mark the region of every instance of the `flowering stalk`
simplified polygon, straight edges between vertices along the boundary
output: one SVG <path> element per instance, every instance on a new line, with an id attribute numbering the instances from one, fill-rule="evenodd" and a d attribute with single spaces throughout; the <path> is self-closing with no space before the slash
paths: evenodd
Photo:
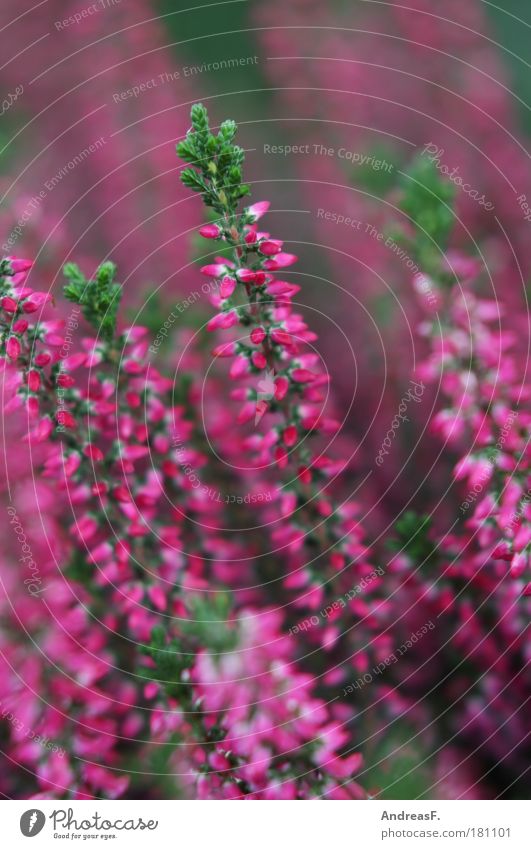
<path id="1" fill-rule="evenodd" d="M 339 422 L 326 412 L 323 390 L 328 384 L 328 375 L 309 346 L 317 338 L 293 306 L 293 299 L 301 287 L 278 277 L 298 260 L 295 255 L 284 251 L 284 242 L 259 229 L 257 223 L 270 207 L 265 200 L 240 209 L 240 201 L 250 190 L 242 181 L 243 150 L 233 143 L 236 127 L 233 121 L 222 122 L 217 137 L 211 133 L 205 108 L 197 103 L 192 109 L 192 127 L 176 151 L 191 166 L 182 172 L 183 184 L 202 195 L 203 202 L 215 212 L 216 219 L 199 230 L 205 239 L 217 241 L 231 257 L 219 256 L 200 270 L 215 282 L 212 301 L 218 312 L 207 324 L 208 331 L 233 331 L 231 340 L 217 345 L 213 355 L 231 359 L 230 377 L 241 384 L 231 395 L 241 403 L 238 419 L 239 424 L 254 423 L 256 430 L 243 441 L 243 448 L 252 451 L 257 468 L 274 468 L 282 472 L 283 484 L 277 488 L 277 511 L 273 542 L 287 552 L 290 572 L 283 581 L 287 589 L 300 591 L 294 604 L 315 610 L 341 595 L 342 582 L 348 584 L 349 576 L 371 572 L 357 519 L 357 505 L 347 501 L 335 507 L 329 489 L 346 463 L 328 456 L 321 447 L 310 447 L 316 436 L 333 437 L 340 428 Z M 318 633 L 331 647 L 339 637 L 342 612 L 338 604 L 336 628 Z M 368 610 L 359 599 L 352 608 L 363 616 Z"/>
<path id="2" fill-rule="evenodd" d="M 502 302 L 481 295 L 481 262 L 447 247 L 453 223 L 450 203 L 453 196 L 451 186 L 440 179 L 430 164 L 417 163 L 402 200 L 402 207 L 412 221 L 412 230 L 405 239 L 408 249 L 417 259 L 422 271 L 413 281 L 418 298 L 427 316 L 419 331 L 430 341 L 431 353 L 418 372 L 421 378 L 432 383 L 440 379 L 446 405 L 433 417 L 431 428 L 447 443 L 464 452 L 454 469 L 455 480 L 467 483 L 459 510 L 488 560 L 505 561 L 509 566 L 508 572 L 524 595 L 531 594 L 530 572 L 531 530 L 530 456 L 528 438 L 531 416 L 522 406 L 531 394 L 522 366 L 526 354 L 517 350 L 517 336 Z M 426 195 L 431 197 L 431 210 L 426 203 Z"/>

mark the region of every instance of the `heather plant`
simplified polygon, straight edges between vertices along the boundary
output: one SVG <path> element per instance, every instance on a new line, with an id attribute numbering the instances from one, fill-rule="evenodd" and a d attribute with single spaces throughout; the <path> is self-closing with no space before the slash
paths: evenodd
<path id="1" fill-rule="evenodd" d="M 474 745 L 491 770 L 520 777 L 526 758 L 524 707 L 527 697 L 529 593 L 528 434 L 529 430 L 527 354 L 517 331 L 518 321 L 505 304 L 490 293 L 492 284 L 482 257 L 451 249 L 453 189 L 428 163 L 419 159 L 402 186 L 401 206 L 408 223 L 397 236 L 414 256 L 420 269 L 411 283 L 424 315 L 418 329 L 426 357 L 418 366 L 418 376 L 429 385 L 438 384 L 437 404 L 430 422 L 430 429 L 441 442 L 446 456 L 453 459 L 454 471 L 446 492 L 431 507 L 432 517 L 406 514 L 397 526 L 398 547 L 395 564 L 406 578 L 401 599 L 408 598 L 412 610 L 430 610 L 437 616 L 440 633 L 438 681 L 418 669 L 412 676 L 413 690 L 437 695 L 443 685 L 453 700 L 449 729 Z M 441 520 L 439 506 L 444 499 L 450 504 L 450 525 Z M 460 661 L 447 657 L 448 647 L 453 646 Z"/>
<path id="2" fill-rule="evenodd" d="M 270 206 L 266 201 L 245 205 L 250 188 L 243 180 L 243 150 L 234 143 L 236 124 L 225 120 L 214 134 L 203 105 L 193 106 L 191 128 L 176 150 L 186 164 L 181 179 L 208 207 L 208 219 L 199 232 L 214 249 L 202 267 L 214 312 L 202 330 L 178 327 L 175 351 L 156 351 L 147 328 L 122 322 L 122 289 L 115 264 L 104 261 L 90 278 L 70 262 L 63 293 L 89 329 L 76 346 L 65 345 L 65 321 L 54 319 L 50 295 L 29 286 L 36 271 L 31 262 L 11 256 L 1 264 L 1 348 L 7 416 L 18 416 L 35 476 L 35 498 L 48 519 L 37 535 L 40 569 L 16 610 L 3 603 L 2 655 L 6 672 L 0 693 L 20 725 L 8 725 L 10 755 L 22 770 L 0 788 L 9 796 L 28 796 L 24 770 L 32 773 L 30 796 L 77 798 L 133 796 L 280 799 L 351 799 L 381 793 L 380 760 L 401 761 L 373 744 L 404 736 L 403 717 L 430 751 L 431 784 L 440 783 L 441 750 L 455 772 L 454 753 L 445 747 L 445 734 L 465 745 L 483 734 L 483 748 L 519 770 L 525 683 L 524 614 L 527 558 L 525 494 L 520 486 L 509 504 L 519 514 L 508 531 L 505 492 L 519 466 L 525 480 L 524 418 L 520 418 L 518 365 L 505 366 L 499 391 L 499 355 L 510 341 L 492 327 L 492 304 L 469 290 L 477 275 L 477 260 L 449 251 L 452 193 L 431 169 L 413 172 L 401 200 L 409 225 L 401 237 L 422 268 L 426 287 L 412 281 L 428 305 L 422 335 L 429 352 L 417 376 L 427 384 L 440 376 L 449 405 L 433 417 L 433 429 L 458 453 L 457 480 L 469 479 L 484 458 L 472 456 L 467 439 L 489 451 L 489 510 L 480 500 L 470 521 L 450 502 L 460 524 L 449 534 L 444 524 L 406 513 L 388 535 L 388 546 L 368 544 L 361 507 L 342 475 L 349 462 L 328 371 L 296 298 L 301 287 L 283 278 L 298 259 L 259 224 Z M 438 735 L 425 732 L 447 677 L 455 704 Z M 61 744 L 57 751 L 21 738 L 20 723 Z M 24 652 L 28 642 L 44 635 L 40 647 L 51 668 L 46 675 L 38 654 Z M 501 439 L 495 427 L 513 407 L 519 416 Z M 512 579 L 496 565 L 499 553 L 511 558 Z M 444 657 L 442 684 L 427 658 Z M 501 732 L 492 726 L 500 710 L 506 719 Z M 211 354 L 203 344 L 206 336 L 216 339 Z M 475 777 L 459 793 L 473 793 Z M 31 520 L 20 511 L 16 528 Z"/>
<path id="3" fill-rule="evenodd" d="M 189 491 L 183 459 L 170 434 L 186 444 L 186 461 L 201 462 L 190 443 L 191 425 L 183 416 L 183 407 L 171 405 L 172 382 L 161 376 L 146 359 L 148 348 L 143 327 L 115 329 L 121 291 L 111 262 L 101 265 L 93 280 L 87 280 L 77 266 L 67 265 L 64 295 L 78 305 L 98 335 L 84 339 L 82 350 L 63 357 L 64 338 L 59 335 L 60 322 L 31 322 L 23 317 L 41 309 L 49 297 L 24 285 L 31 263 L 11 258 L 3 263 L 4 360 L 7 386 L 14 394 L 9 406 L 25 408 L 29 419 L 29 444 L 47 444 L 43 472 L 67 498 L 73 514 L 69 529 L 72 559 L 63 573 L 103 605 L 108 597 L 120 612 L 103 615 L 103 628 L 118 638 L 118 646 L 108 646 L 118 670 L 129 680 L 133 673 L 119 666 L 124 639 L 143 643 L 147 659 L 139 679 L 150 678 L 143 690 L 146 699 L 156 699 L 149 726 L 157 743 L 182 732 L 187 757 L 179 758 L 176 743 L 173 767 L 185 764 L 183 789 L 215 797 L 246 795 L 287 798 L 330 794 L 333 798 L 360 793 L 350 776 L 360 764 L 357 753 L 338 758 L 349 737 L 311 692 L 311 677 L 293 669 L 294 643 L 278 632 L 279 616 L 266 609 L 229 611 L 224 656 L 237 650 L 250 662 L 243 665 L 242 677 L 255 670 L 250 683 L 236 687 L 229 676 L 226 696 L 222 698 L 223 657 L 216 659 L 224 626 L 220 623 L 215 635 L 182 625 L 175 636 L 155 629 L 157 614 L 168 611 L 186 621 L 197 603 L 195 594 L 212 581 L 208 527 L 202 526 L 199 536 L 190 519 L 205 508 Z M 77 782 L 66 769 L 61 775 L 69 779 L 67 791 L 83 796 L 100 787 L 86 768 Z M 125 776 L 115 780 L 102 768 L 101 790 L 119 796 L 127 783 Z M 232 559 L 245 556 L 245 547 L 229 546 Z M 254 698 L 265 702 L 254 720 Z M 229 675 L 235 675 L 234 662 L 224 661 Z M 208 697 L 209 685 L 215 685 L 213 704 Z M 206 607 L 202 611 L 211 616 L 220 611 Z M 73 376 L 85 368 L 87 378 Z M 196 753 L 189 745 L 197 737 Z M 223 552 L 217 551 L 216 560 L 223 561 Z M 269 715 L 270 730 L 262 723 Z M 274 644 L 273 657 L 266 647 Z M 188 593 L 178 591 L 188 583 Z"/>

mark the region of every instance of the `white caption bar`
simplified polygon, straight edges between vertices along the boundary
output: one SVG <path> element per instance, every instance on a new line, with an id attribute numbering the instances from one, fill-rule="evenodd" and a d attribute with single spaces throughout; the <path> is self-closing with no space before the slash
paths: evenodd
<path id="1" fill-rule="evenodd" d="M 344 849 L 371 849 L 375 847 L 402 847 L 406 849 L 447 847 L 528 849 L 531 844 L 526 813 L 527 803 L 516 801 L 434 801 L 424 802 L 379 801 L 231 802 L 175 801 L 94 801 L 62 802 L 38 800 L 34 803 L 22 801 L 1 801 L 2 829 L 2 845 L 9 847 L 43 847 L 78 844 L 98 846 L 176 848 L 180 846 L 192 849 L 293 849 L 328 849 L 332 844 Z"/>

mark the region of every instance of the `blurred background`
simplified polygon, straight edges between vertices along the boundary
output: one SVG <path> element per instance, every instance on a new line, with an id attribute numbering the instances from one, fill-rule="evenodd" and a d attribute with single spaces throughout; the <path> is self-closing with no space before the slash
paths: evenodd
<path id="1" fill-rule="evenodd" d="M 108 256 L 117 262 L 129 305 L 140 311 L 136 319 L 158 328 L 167 303 L 194 290 L 195 229 L 202 219 L 199 197 L 191 197 L 181 188 L 174 143 L 186 133 L 191 102 L 204 100 L 215 125 L 229 115 L 238 122 L 254 199 L 272 199 L 271 225 L 303 259 L 291 276 L 304 281 L 302 300 L 320 331 L 322 348 L 347 414 L 350 434 L 362 446 L 352 462 L 359 472 L 370 462 L 418 359 L 417 310 L 409 261 L 381 243 L 399 219 L 395 201 L 403 174 L 418 153 L 426 150 L 469 188 L 458 192 L 454 245 L 482 257 L 491 291 L 519 312 L 526 298 L 525 264 L 529 261 L 529 228 L 518 197 L 531 197 L 526 135 L 531 130 L 529 77 L 526 50 L 531 23 L 529 7 L 516 0 L 500 5 L 449 0 L 443 11 L 431 0 L 400 2 L 304 0 L 261 3 L 236 0 L 177 9 L 170 2 L 155 4 L 140 0 L 97 0 L 93 3 L 47 0 L 36 7 L 8 0 L 2 4 L 3 62 L 2 179 L 1 221 L 5 252 L 31 254 L 54 292 L 60 284 L 62 263 L 73 258 L 89 270 Z M 424 434 L 411 464 L 398 451 L 372 479 L 375 501 L 383 491 L 391 516 L 409 499 L 414 503 L 434 447 Z M 426 484 L 437 493 L 448 471 L 442 463 Z M 421 434 L 432 409 L 425 403 L 415 424 Z M 405 448 L 413 436 L 404 428 L 402 437 Z"/>

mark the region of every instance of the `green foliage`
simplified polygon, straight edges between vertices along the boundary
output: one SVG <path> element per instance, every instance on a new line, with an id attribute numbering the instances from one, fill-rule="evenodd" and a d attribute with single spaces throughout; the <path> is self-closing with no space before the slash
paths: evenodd
<path id="1" fill-rule="evenodd" d="M 77 265 L 73 263 L 69 263 L 64 266 L 63 272 L 68 281 L 63 290 L 66 298 L 82 307 L 83 316 L 93 326 L 104 341 L 111 342 L 115 337 L 117 315 L 122 293 L 122 286 L 115 282 L 116 266 L 111 262 L 106 262 L 98 267 L 94 280 L 87 280 Z"/>
<path id="2" fill-rule="evenodd" d="M 0 277 L 8 277 L 13 276 L 14 273 L 11 264 L 10 260 L 4 257 L 0 262 Z"/>
<path id="3" fill-rule="evenodd" d="M 147 679 L 157 681 L 163 686 L 170 697 L 176 698 L 181 705 L 188 705 L 191 700 L 191 687 L 188 681 L 188 672 L 194 661 L 194 654 L 183 651 L 181 644 L 174 639 L 169 640 L 163 627 L 158 625 L 152 632 L 150 645 L 144 648 L 144 652 L 154 661 L 155 670 L 144 669 L 142 673 Z"/>
<path id="4" fill-rule="evenodd" d="M 158 291 L 153 291 L 142 305 L 142 310 L 140 314 L 137 309 L 132 307 L 127 310 L 127 319 L 132 325 L 139 322 L 149 330 L 151 337 L 155 338 L 163 326 L 165 321 L 168 317 L 168 305 L 163 299 Z M 172 339 L 172 332 L 178 328 L 174 324 L 161 342 L 159 349 L 167 346 Z"/>
<path id="5" fill-rule="evenodd" d="M 378 145 L 366 152 L 371 157 L 368 162 L 353 165 L 350 172 L 352 185 L 363 188 L 373 196 L 379 198 L 385 198 L 397 186 L 399 161 L 395 151 L 382 145 Z"/>
<path id="6" fill-rule="evenodd" d="M 403 231 L 391 234 L 396 242 L 405 246 L 410 256 L 414 257 L 422 270 L 427 274 L 436 276 L 441 283 L 452 284 L 453 278 L 444 263 L 443 256 L 448 247 L 451 234 L 455 219 L 454 210 L 455 189 L 451 182 L 441 177 L 434 163 L 420 155 L 412 164 L 402 182 L 401 191 L 400 207 L 409 220 L 407 233 Z M 413 236 L 408 234 L 412 226 Z"/>
<path id="7" fill-rule="evenodd" d="M 410 724 L 401 720 L 397 720 L 381 734 L 377 735 L 377 740 L 369 762 L 376 765 L 368 768 L 363 782 L 376 794 L 378 799 L 394 800 L 422 798 L 425 794 L 430 799 L 427 789 L 434 783 L 433 764 L 431 754 Z"/>
<path id="8" fill-rule="evenodd" d="M 68 564 L 64 570 L 64 574 L 68 579 L 82 584 L 86 586 L 91 585 L 91 591 L 94 592 L 94 588 L 92 584 L 94 576 L 94 567 L 89 563 L 84 551 L 74 549 L 72 553 Z"/>
<path id="9" fill-rule="evenodd" d="M 194 704 L 189 671 L 193 665 L 195 657 L 195 647 L 205 648 L 214 654 L 233 650 L 237 643 L 237 632 L 228 622 L 231 608 L 231 596 L 225 592 L 219 592 L 209 598 L 191 597 L 187 602 L 191 617 L 180 622 L 180 631 L 182 636 L 178 639 L 170 639 L 164 627 L 160 626 L 153 629 L 150 644 L 142 650 L 154 661 L 155 669 L 143 669 L 141 674 L 150 679 L 158 681 L 165 689 L 168 696 L 177 699 L 180 705 L 189 710 L 197 710 L 198 706 Z"/>
<path id="10" fill-rule="evenodd" d="M 250 192 L 249 186 L 242 183 L 242 173 L 241 169 L 244 159 L 244 150 L 233 143 L 237 128 L 234 121 L 228 119 L 222 123 L 216 136 L 211 132 L 206 108 L 201 104 L 194 104 L 191 111 L 192 126 L 185 139 L 176 146 L 178 156 L 193 167 L 187 168 L 181 173 L 181 180 L 186 187 L 201 194 L 205 204 L 221 214 L 235 215 L 239 200 Z"/>
<path id="11" fill-rule="evenodd" d="M 190 599 L 188 605 L 192 615 L 189 620 L 184 620 L 181 624 L 181 629 L 184 635 L 199 645 L 206 646 L 212 653 L 232 651 L 237 645 L 237 632 L 228 622 L 231 606 L 231 596 L 225 592 L 219 592 L 210 596 L 197 596 Z"/>
<path id="12" fill-rule="evenodd" d="M 401 208 L 412 220 L 418 231 L 431 241 L 432 240 L 443 250 L 447 247 L 449 238 L 454 222 L 453 206 L 455 194 L 454 185 L 449 181 L 441 178 L 434 163 L 424 157 L 419 157 L 411 166 L 403 183 L 403 192 L 401 200 Z"/>
<path id="13" fill-rule="evenodd" d="M 390 542 L 390 547 L 395 551 L 400 551 L 404 553 L 417 565 L 423 567 L 431 566 L 435 562 L 437 555 L 437 548 L 430 538 L 430 532 L 432 523 L 430 517 L 419 515 L 413 511 L 407 511 L 397 521 L 395 525 L 395 539 Z"/>

